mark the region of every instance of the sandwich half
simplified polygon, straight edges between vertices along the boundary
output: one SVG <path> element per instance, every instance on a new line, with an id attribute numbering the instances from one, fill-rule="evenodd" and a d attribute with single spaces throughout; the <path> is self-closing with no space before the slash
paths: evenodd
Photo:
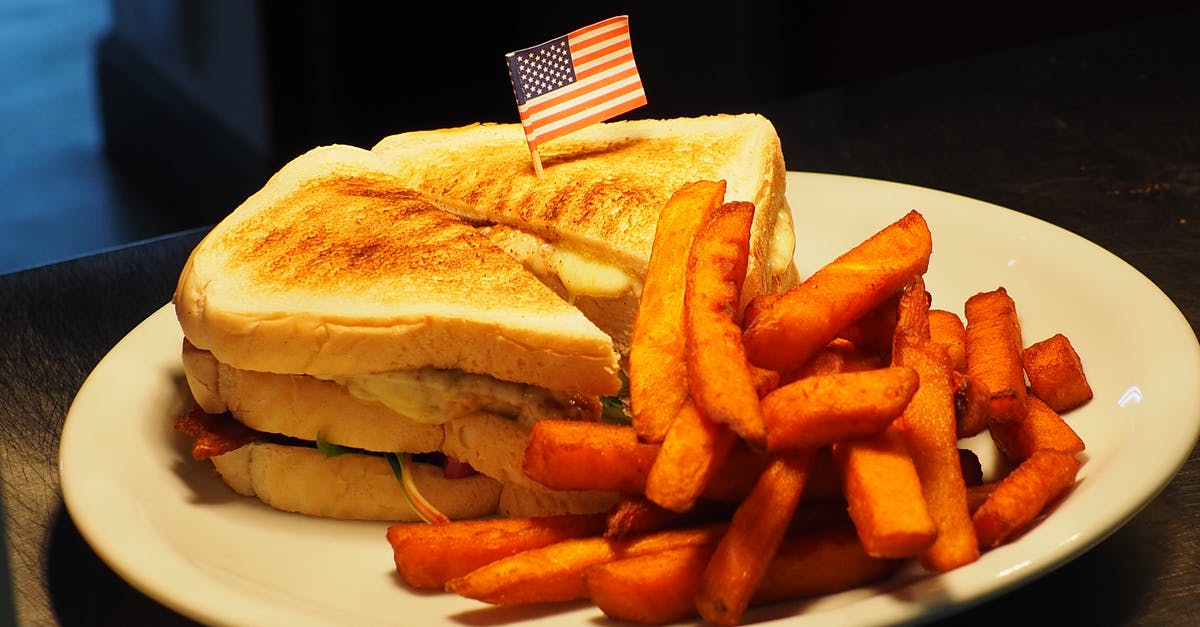
<path id="1" fill-rule="evenodd" d="M 240 494 L 252 495 L 278 509 L 336 518 L 412 521 L 425 518 L 422 499 L 449 518 L 465 518 L 491 514 L 524 515 L 605 510 L 616 495 L 551 492 L 527 480 L 519 470 L 530 423 L 546 417 L 597 419 L 601 397 L 619 392 L 618 357 L 610 337 L 471 224 L 430 204 L 390 171 L 380 155 L 351 146 L 319 147 L 291 161 L 217 226 L 195 248 L 182 271 L 173 300 L 184 336 L 183 367 L 199 409 L 180 421 L 181 429 L 196 437 L 195 455 L 211 459 L 222 479 Z"/>
<path id="2" fill-rule="evenodd" d="M 781 291 L 795 282 L 793 218 L 785 196 L 786 169 L 779 139 L 771 122 L 757 113 L 657 120 L 629 120 L 596 124 L 543 145 L 538 149 L 545 174 L 536 176 L 520 124 L 475 124 L 456 128 L 402 133 L 385 137 L 371 149 L 383 159 L 389 172 L 439 207 L 482 226 L 501 245 L 612 337 L 617 351 L 626 355 L 660 211 L 670 196 L 684 184 L 698 180 L 725 180 L 727 199 L 754 202 L 756 209 L 751 236 L 751 253 L 743 294 L 745 303 L 760 293 Z"/>

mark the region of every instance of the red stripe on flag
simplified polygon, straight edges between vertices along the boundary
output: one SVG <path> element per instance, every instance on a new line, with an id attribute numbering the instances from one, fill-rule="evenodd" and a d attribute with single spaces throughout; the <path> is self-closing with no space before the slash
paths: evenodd
<path id="1" fill-rule="evenodd" d="M 586 117 L 581 118 L 577 121 L 548 133 L 538 135 L 530 145 L 533 149 L 545 142 L 599 122 L 603 121 L 637 107 L 646 104 L 644 95 L 639 99 L 624 103 L 619 103 Z"/>
<path id="2" fill-rule="evenodd" d="M 569 92 L 559 94 L 527 103 L 522 110 L 523 115 L 528 116 L 579 98 L 588 96 L 586 91 L 581 97 L 580 92 Z M 593 80 L 592 84 L 583 86 L 591 92 L 638 75 L 635 67 L 615 73 L 610 76 Z M 641 88 L 640 81 L 630 85 L 635 88 Z"/>
<path id="3" fill-rule="evenodd" d="M 601 63 L 583 67 L 581 71 L 577 68 L 576 77 L 578 81 L 588 77 L 620 64 L 630 62 L 633 57 L 631 52 L 627 52 L 621 55 L 616 56 Z M 589 55 L 585 61 L 576 61 L 576 67 L 580 68 L 584 62 L 591 62 L 592 59 L 601 59 L 615 51 L 619 50 L 623 47 L 628 50 L 627 46 L 618 45 L 599 51 L 597 54 Z"/>
<path id="4" fill-rule="evenodd" d="M 538 120 L 538 127 L 544 127 L 550 126 L 561 120 L 566 119 L 584 112 L 608 101 L 614 101 L 625 100 L 627 96 L 641 91 L 641 85 L 630 85 L 612 92 L 601 98 L 595 98 L 579 102 L 570 107 L 555 112 Z"/>

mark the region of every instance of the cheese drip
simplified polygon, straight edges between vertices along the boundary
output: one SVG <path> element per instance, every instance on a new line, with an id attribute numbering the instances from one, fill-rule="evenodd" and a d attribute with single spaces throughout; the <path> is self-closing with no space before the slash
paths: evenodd
<path id="1" fill-rule="evenodd" d="M 599 298 L 615 298 L 634 290 L 640 290 L 639 282 L 628 272 L 613 264 L 604 262 L 560 243 L 550 243 L 534 235 L 510 228 L 498 226 L 491 226 L 480 229 L 510 255 L 517 259 L 531 272 L 545 282 L 547 277 L 556 277 L 567 293 L 567 300 L 572 301 L 581 295 Z"/>
<path id="2" fill-rule="evenodd" d="M 550 416 L 574 419 L 593 419 L 599 412 L 598 400 L 571 394 L 555 392 L 538 386 L 504 381 L 492 377 L 455 370 L 422 369 L 421 370 L 360 375 L 330 379 L 346 387 L 350 394 L 362 400 L 377 402 L 414 421 L 429 424 L 442 424 L 457 417 L 480 411 L 485 411 L 513 418 L 526 425 Z"/>

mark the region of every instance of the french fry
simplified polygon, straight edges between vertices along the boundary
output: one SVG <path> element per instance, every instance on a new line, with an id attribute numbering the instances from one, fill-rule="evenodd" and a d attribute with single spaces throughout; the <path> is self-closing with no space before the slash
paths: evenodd
<path id="1" fill-rule="evenodd" d="M 446 589 L 465 597 L 496 605 L 520 605 L 564 601 L 587 598 L 587 591 L 583 574 L 588 567 L 623 557 L 642 555 L 689 545 L 714 544 L 726 528 L 726 524 L 715 524 L 697 528 L 676 529 L 618 539 L 612 539 L 599 536 L 571 539 L 521 552 L 492 562 L 447 582 Z"/>
<path id="2" fill-rule="evenodd" d="M 744 335 L 745 349 L 751 362 L 762 367 L 782 372 L 790 372 L 801 366 L 836 337 L 839 332 L 897 293 L 904 284 L 927 270 L 932 249 L 932 238 L 924 218 L 913 210 L 829 263 L 758 311 L 748 325 Z"/>
<path id="3" fill-rule="evenodd" d="M 763 604 L 844 591 L 876 581 L 894 571 L 900 562 L 870 556 L 863 550 L 852 525 L 839 525 L 787 538 L 780 546 L 755 595 L 753 604 Z"/>
<path id="4" fill-rule="evenodd" d="M 841 475 L 849 512 L 865 551 L 870 555 L 883 558 L 903 558 L 916 556 L 930 546 L 936 538 L 937 530 L 927 506 L 917 472 L 898 424 L 894 423 L 887 430 L 875 436 L 835 443 L 832 450 Z"/>
<path id="5" fill-rule="evenodd" d="M 561 490 L 614 491 L 633 496 L 645 494 L 651 471 L 656 464 L 663 446 L 641 442 L 629 427 L 591 422 L 546 419 L 534 424 L 525 450 L 522 467 L 525 476 L 546 487 Z M 745 496 L 766 463 L 764 454 L 750 449 L 731 434 L 724 434 L 700 415 L 692 412 L 677 429 L 675 437 L 665 445 L 669 449 L 659 470 L 661 486 L 673 493 L 687 493 L 677 498 L 692 503 L 701 498 L 726 502 L 739 501 Z M 712 426 L 721 442 L 709 440 L 715 433 L 705 430 Z M 679 503 L 675 511 L 686 512 L 689 507 Z M 690 424 L 697 432 L 684 433 Z"/>
<path id="6" fill-rule="evenodd" d="M 931 340 L 945 346 L 950 357 L 953 369 L 957 372 L 962 373 L 966 371 L 967 360 L 966 353 L 966 335 L 965 324 L 960 316 L 954 312 L 942 309 L 929 309 L 928 318 Z"/>
<path id="7" fill-rule="evenodd" d="M 832 449 L 829 445 L 817 449 L 812 460 L 809 465 L 802 502 L 807 504 L 832 503 L 838 503 L 844 510 L 845 500 L 843 486 L 840 474 L 832 455 Z"/>
<path id="8" fill-rule="evenodd" d="M 1070 341 L 1065 335 L 1059 333 L 1026 347 L 1022 352 L 1022 364 L 1032 390 L 1036 394 L 1055 412 L 1064 413 L 1085 403 L 1094 396 L 1078 355 Z"/>
<path id="9" fill-rule="evenodd" d="M 918 275 L 912 278 L 908 283 L 903 286 L 897 296 L 896 312 L 896 321 L 893 332 L 889 337 L 891 344 L 890 349 L 894 351 L 895 337 L 899 335 L 922 340 L 931 339 L 931 328 L 929 317 L 931 302 L 931 296 L 926 289 L 923 276 Z M 894 353 L 888 353 L 892 355 L 894 362 Z"/>
<path id="10" fill-rule="evenodd" d="M 1081 463 L 1074 454 L 1050 449 L 1042 449 L 1034 453 L 1006 475 L 995 487 L 974 513 L 972 517 L 980 545 L 984 549 L 996 547 L 1029 527 L 1048 505 L 1060 497 L 1073 486 Z"/>
<path id="11" fill-rule="evenodd" d="M 773 303 L 781 297 L 781 293 L 766 292 L 758 295 L 752 298 L 746 305 L 742 314 L 742 322 L 744 327 L 750 325 L 760 312 L 768 308 Z"/>
<path id="12" fill-rule="evenodd" d="M 693 526 L 728 519 L 734 510 L 733 502 L 709 500 L 700 500 L 690 509 L 684 512 L 675 512 L 661 507 L 643 496 L 625 496 L 609 511 L 604 535 L 609 538 L 622 538 L 628 536 L 654 532 L 672 528 Z"/>
<path id="13" fill-rule="evenodd" d="M 1050 449 L 1075 454 L 1085 450 L 1085 443 L 1063 418 L 1035 394 L 1028 394 L 1027 399 L 1028 411 L 1026 419 L 1018 423 L 1004 422 L 997 422 L 990 427 L 990 434 L 999 451 L 1010 460 L 1018 463 L 1027 459 L 1039 450 Z"/>
<path id="14" fill-rule="evenodd" d="M 773 391 L 779 387 L 781 380 L 781 376 L 778 372 L 758 367 L 748 363 L 747 364 L 756 393 L 760 399 Z"/>
<path id="15" fill-rule="evenodd" d="M 645 495 L 653 502 L 669 510 L 680 512 L 690 509 L 706 490 L 709 483 L 720 469 L 737 441 L 737 437 L 728 426 L 710 420 L 689 399 L 673 421 L 647 477 Z"/>
<path id="16" fill-rule="evenodd" d="M 751 491 L 758 477 L 767 466 L 768 458 L 765 452 L 751 447 L 741 440 L 736 439 L 721 463 L 717 466 L 713 475 L 707 482 L 702 494 L 704 499 L 735 503 L 741 502 Z"/>
<path id="17" fill-rule="evenodd" d="M 643 284 L 641 298 L 632 333 L 629 354 L 628 382 L 633 425 L 642 441 L 657 443 L 662 441 L 672 421 L 687 398 L 685 338 L 679 331 L 683 324 L 683 306 L 686 264 L 691 245 L 697 233 L 714 210 L 723 203 L 727 183 L 723 181 L 698 181 L 686 184 L 676 191 L 664 206 L 659 218 Z"/>
<path id="18" fill-rule="evenodd" d="M 700 587 L 705 567 L 714 549 L 714 545 L 693 545 L 635 557 L 624 558 L 590 567 L 585 571 L 584 579 L 588 597 L 610 619 L 648 625 L 660 625 L 679 621 L 696 615 L 695 596 Z"/>
<path id="19" fill-rule="evenodd" d="M 956 420 L 956 433 L 958 438 L 968 438 L 983 432 L 991 423 L 991 393 L 983 383 L 959 370 L 954 370 L 952 374 L 953 378 L 954 397 Z"/>
<path id="20" fill-rule="evenodd" d="M 594 490 L 639 493 L 644 491 L 649 470 L 658 454 L 658 446 L 642 443 L 631 427 L 603 423 L 555 419 L 546 419 L 534 423 L 523 455 L 522 470 L 527 477 L 549 488 L 560 490 Z"/>
<path id="21" fill-rule="evenodd" d="M 943 346 L 906 327 L 897 330 L 893 351 L 893 361 L 898 365 L 910 367 L 919 374 L 920 385 L 900 417 L 903 435 L 918 475 L 928 510 L 937 529 L 937 536 L 933 543 L 919 555 L 920 564 L 935 572 L 944 572 L 976 560 L 979 556 L 979 548 L 967 503 L 966 486 L 957 444 L 957 423 L 954 404 L 953 369 L 949 355 Z"/>
<path id="22" fill-rule="evenodd" d="M 695 600 L 707 562 L 714 549 L 710 546 L 696 545 L 638 557 L 618 560 L 589 568 L 585 574 L 589 597 L 609 618 L 645 624 L 667 624 L 694 617 L 697 612 Z M 785 537 L 753 597 L 751 606 L 799 599 L 851 589 L 877 580 L 893 571 L 897 562 L 868 556 L 862 549 L 851 526 L 843 525 Z"/>
<path id="23" fill-rule="evenodd" d="M 427 590 L 443 590 L 447 581 L 459 577 L 496 560 L 531 549 L 546 546 L 568 539 L 596 535 L 604 529 L 605 519 L 603 514 L 580 514 L 545 517 L 465 520 L 435 525 L 420 523 L 398 524 L 388 527 L 386 537 L 393 550 L 395 566 L 402 579 L 413 588 Z"/>
<path id="24" fill-rule="evenodd" d="M 696 599 L 697 610 L 705 620 L 718 625 L 736 625 L 752 599 L 786 532 L 803 492 L 807 469 L 814 453 L 810 450 L 773 456 L 748 497 L 739 505 L 727 530 L 721 538 L 706 567 Z"/>
<path id="25" fill-rule="evenodd" d="M 688 258 L 684 298 L 684 328 L 688 350 L 686 364 L 688 390 L 698 409 L 711 420 L 725 425 L 751 444 L 761 443 L 765 437 L 758 394 L 751 368 L 744 351 L 740 321 L 742 288 L 749 256 L 749 234 L 754 212 L 753 202 L 727 202 L 717 209 L 697 234 Z"/>
<path id="26" fill-rule="evenodd" d="M 898 321 L 899 313 L 898 309 L 899 294 L 897 293 L 874 307 L 860 318 L 856 320 L 838 332 L 836 339 L 842 339 L 850 342 L 861 349 L 885 356 L 890 355 L 891 345 L 891 339 Z"/>
<path id="27" fill-rule="evenodd" d="M 916 370 L 902 366 L 855 372 L 808 377 L 783 386 L 762 399 L 768 453 L 827 446 L 836 441 L 874 435 L 884 430 L 905 408 L 918 388 L 919 379 Z"/>
<path id="28" fill-rule="evenodd" d="M 1021 360 L 1022 344 L 1021 330 L 1014 301 L 1003 286 L 993 290 L 978 293 L 968 298 L 965 305 L 967 374 L 984 384 L 991 393 L 991 421 L 1022 421 L 1027 413 L 1025 376 Z"/>
<path id="29" fill-rule="evenodd" d="M 972 485 L 968 487 L 968 507 L 973 516 L 979 508 L 987 499 L 995 489 L 999 482 L 997 479 L 992 481 L 986 481 L 976 485 Z"/>
<path id="30" fill-rule="evenodd" d="M 807 377 L 881 368 L 886 363 L 879 352 L 860 349 L 848 340 L 841 338 L 836 338 L 821 349 L 801 367 L 788 373 L 781 373 L 779 387 Z"/>

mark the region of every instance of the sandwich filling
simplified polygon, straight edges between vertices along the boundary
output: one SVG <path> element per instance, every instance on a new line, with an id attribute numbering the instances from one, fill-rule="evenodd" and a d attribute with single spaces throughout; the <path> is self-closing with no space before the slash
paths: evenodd
<path id="1" fill-rule="evenodd" d="M 597 399 L 579 394 L 559 392 L 532 385 L 504 381 L 490 376 L 454 370 L 423 369 L 415 371 L 381 373 L 327 379 L 344 386 L 350 394 L 362 400 L 379 403 L 412 421 L 428 424 L 442 424 L 457 417 L 480 411 L 485 411 L 512 418 L 527 426 L 548 415 L 578 420 L 594 420 L 600 407 Z"/>
<path id="2" fill-rule="evenodd" d="M 562 243 L 551 243 L 535 235 L 514 228 L 501 225 L 489 225 L 478 229 L 546 284 L 553 285 L 552 277 L 562 285 L 566 301 L 574 303 L 579 296 L 589 296 L 599 298 L 615 298 L 628 293 L 640 295 L 641 281 L 634 273 L 615 264 L 605 262 Z"/>

